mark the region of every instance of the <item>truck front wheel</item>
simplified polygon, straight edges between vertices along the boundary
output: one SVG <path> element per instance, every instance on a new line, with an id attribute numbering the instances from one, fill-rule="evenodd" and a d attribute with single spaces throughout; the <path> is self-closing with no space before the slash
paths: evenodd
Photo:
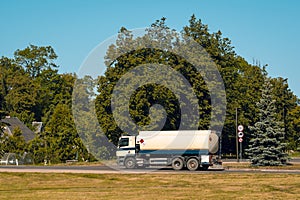
<path id="1" fill-rule="evenodd" d="M 175 157 L 172 161 L 172 168 L 175 170 L 181 170 L 183 168 L 184 164 L 184 162 L 181 158 L 177 157 L 176 159 Z"/>
<path id="2" fill-rule="evenodd" d="M 187 162 L 187 166 L 188 170 L 193 171 L 197 170 L 199 166 L 199 164 L 198 160 L 194 158 L 190 158 Z"/>
<path id="3" fill-rule="evenodd" d="M 135 158 L 131 157 L 129 157 L 125 159 L 125 163 L 124 164 L 127 169 L 134 169 L 136 166 L 136 162 Z"/>

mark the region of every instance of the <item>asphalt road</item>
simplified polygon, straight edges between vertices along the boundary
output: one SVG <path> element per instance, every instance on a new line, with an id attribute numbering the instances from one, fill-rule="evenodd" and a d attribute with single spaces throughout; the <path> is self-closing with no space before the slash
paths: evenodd
<path id="1" fill-rule="evenodd" d="M 0 172 L 21 172 L 44 173 L 82 173 L 105 174 L 109 174 L 116 173 L 120 174 L 125 173 L 125 174 L 144 173 L 157 173 L 168 174 L 173 173 L 171 174 L 180 173 L 194 173 L 198 174 L 205 173 L 279 173 L 300 174 L 300 170 L 282 170 L 260 169 L 223 169 L 225 170 L 217 169 L 210 169 L 206 171 L 192 171 L 184 170 L 176 171 L 171 168 L 155 169 L 156 168 L 136 169 L 131 170 L 125 169 L 120 169 L 118 170 L 110 168 L 106 166 L 20 166 L 2 165 L 0 168 Z"/>
<path id="2" fill-rule="evenodd" d="M 293 163 L 300 163 L 300 157 L 295 157 L 291 158 L 290 162 Z M 222 159 L 223 164 L 225 161 L 225 163 L 228 162 L 237 162 L 237 159 Z M 241 159 L 238 161 L 243 162 L 251 162 L 247 159 Z"/>

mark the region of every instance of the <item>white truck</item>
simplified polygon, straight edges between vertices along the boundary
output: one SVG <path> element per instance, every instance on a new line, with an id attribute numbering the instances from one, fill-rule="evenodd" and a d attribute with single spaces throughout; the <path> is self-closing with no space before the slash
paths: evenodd
<path id="1" fill-rule="evenodd" d="M 179 131 L 142 131 L 136 136 L 121 136 L 119 140 L 118 148 L 116 153 L 117 157 L 117 162 L 119 166 L 124 166 L 129 169 L 140 167 L 141 168 L 155 166 L 171 166 L 175 170 L 180 170 L 186 167 L 189 170 L 193 171 L 199 169 L 207 170 L 211 166 L 215 164 L 217 165 L 221 165 L 219 151 L 220 139 L 220 134 L 218 134 L 214 131 L 210 130 L 181 130 Z"/>

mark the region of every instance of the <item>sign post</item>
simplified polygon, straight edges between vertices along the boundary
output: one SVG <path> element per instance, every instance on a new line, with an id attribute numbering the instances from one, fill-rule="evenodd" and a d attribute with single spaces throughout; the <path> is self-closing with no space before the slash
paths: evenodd
<path id="1" fill-rule="evenodd" d="M 236 108 L 236 154 L 237 162 L 239 162 L 239 158 L 238 143 L 238 123 L 237 125 L 238 121 L 238 108 Z"/>
<path id="2" fill-rule="evenodd" d="M 239 132 L 238 133 L 239 140 L 240 146 L 240 159 L 242 159 L 242 145 L 244 133 L 242 132 L 244 129 L 243 125 L 239 125 L 237 129 L 238 129 Z"/>
<path id="3" fill-rule="evenodd" d="M 242 160 L 242 143 L 243 139 L 241 137 L 241 142 L 239 142 L 240 144 L 240 160 Z"/>
<path id="4" fill-rule="evenodd" d="M 239 158 L 243 159 L 242 158 L 242 143 L 244 134 L 243 133 L 244 128 L 243 125 L 238 125 L 238 109 L 236 106 L 236 150 L 237 162 L 239 162 Z M 239 150 L 239 144 L 237 143 L 240 143 L 240 153 Z"/>

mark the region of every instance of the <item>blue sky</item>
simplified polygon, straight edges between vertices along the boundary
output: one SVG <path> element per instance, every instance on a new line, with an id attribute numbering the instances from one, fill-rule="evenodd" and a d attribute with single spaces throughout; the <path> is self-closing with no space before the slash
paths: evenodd
<path id="1" fill-rule="evenodd" d="M 1 33 L 0 42 L 0 56 L 12 57 L 15 50 L 24 48 L 31 44 L 40 46 L 45 45 L 52 45 L 59 57 L 56 63 L 60 65 L 60 72 L 77 72 L 80 66 L 91 50 L 100 43 L 118 32 L 119 28 L 123 26 L 129 29 L 142 28 L 148 26 L 156 20 L 166 16 L 168 26 L 179 31 L 187 24 L 190 16 L 194 14 L 210 27 L 211 32 L 221 30 L 224 36 L 231 40 L 236 52 L 252 64 L 254 60 L 260 61 L 261 65 L 268 64 L 268 71 L 270 76 L 287 78 L 291 90 L 300 98 L 300 69 L 298 60 L 300 41 L 300 1 L 296 0 L 189 0 L 178 1 L 174 0 L 153 0 L 149 1 L 133 0 L 80 0 L 51 0 L 46 1 L 30 0 L 23 1 L 17 0 L 2 0 L 0 4 Z"/>

